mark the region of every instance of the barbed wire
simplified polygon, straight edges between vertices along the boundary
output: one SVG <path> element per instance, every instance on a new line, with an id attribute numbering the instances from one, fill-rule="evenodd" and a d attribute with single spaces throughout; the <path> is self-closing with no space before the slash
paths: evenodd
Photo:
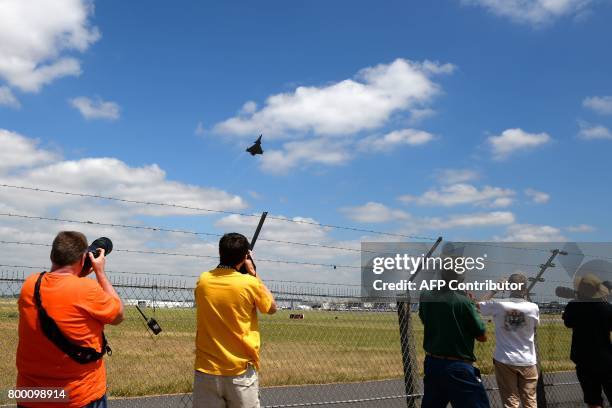
<path id="1" fill-rule="evenodd" d="M 211 255 L 191 254 L 155 251 L 143 250 L 121 249 L 114 249 L 114 251 L 127 253 L 150 254 L 157 255 L 190 257 L 212 259 L 217 259 L 218 255 Z M 291 260 L 265 259 L 258 259 L 257 262 L 279 263 L 288 264 L 293 264 L 309 266 L 321 266 L 337 268 L 356 269 L 361 269 L 361 266 L 317 263 Z M 109 270 L 108 273 L 123 274 L 130 274 L 156 276 L 170 276 L 196 278 L 200 275 L 185 275 L 154 273 L 149 273 L 125 271 L 115 271 Z M 542 264 L 533 264 L 517 262 L 497 261 L 489 259 L 486 262 L 503 265 L 509 265 L 533 268 L 540 268 Z M 19 241 L 10 241 L 0 240 L 0 244 L 9 244 L 34 246 L 51 247 L 51 244 L 47 244 Z M 546 279 L 548 282 L 567 283 L 568 281 Z M 306 284 L 325 284 L 322 282 L 300 282 Z M 596 269 L 589 269 L 592 271 L 608 273 L 608 271 Z M 496 275 L 480 274 L 479 276 L 500 277 Z M 8 267 L 9 265 L 3 265 Z"/>
<path id="2" fill-rule="evenodd" d="M 157 276 L 162 276 L 182 278 L 198 278 L 200 274 L 196 275 L 178 274 L 150 272 L 125 271 L 109 269 L 104 272 L 111 274 L 128 275 Z M 262 278 L 262 281 L 266 282 L 279 283 L 301 284 L 314 285 L 337 286 L 361 287 L 361 285 L 357 284 L 345 283 L 320 282 L 312 281 L 284 280 L 274 279 L 268 279 Z M 46 266 L 18 265 L 6 264 L 0 264 L 0 267 L 7 268 L 21 269 L 44 270 L 49 268 Z"/>
<path id="3" fill-rule="evenodd" d="M 114 249 L 114 251 L 119 252 L 143 254 L 149 254 L 171 256 L 177 256 L 212 259 L 217 259 L 218 255 L 189 254 L 158 251 L 124 249 Z M 338 268 L 361 269 L 361 266 L 317 263 L 300 261 L 270 259 L 258 259 L 257 262 L 283 263 L 286 264 L 294 264 L 310 266 L 322 266 Z M 36 243 L 21 241 L 10 241 L 0 240 L 0 244 L 8 244 L 34 246 L 51 247 L 51 244 Z M 487 262 L 494 263 L 528 267 L 539 267 L 539 264 L 516 263 L 495 261 L 488 259 Z"/>
<path id="4" fill-rule="evenodd" d="M 127 253 L 148 254 L 170 256 L 176 256 L 200 258 L 213 259 L 217 259 L 219 255 L 190 254 L 158 251 L 123 249 L 114 249 L 114 251 Z M 309 266 L 321 266 L 337 268 L 357 269 L 361 269 L 361 266 L 332 264 L 319 263 L 290 260 L 267 259 L 263 258 L 256 261 L 259 262 L 280 263 L 287 264 L 293 264 Z M 537 268 L 541 267 L 541 264 L 533 264 L 514 262 L 495 261 L 488 258 L 486 262 L 498 264 Z M 0 240 L 0 244 L 9 244 L 34 246 L 51 247 L 51 244 L 47 244 L 21 241 L 10 241 Z"/>
<path id="5" fill-rule="evenodd" d="M 260 214 L 252 214 L 235 211 L 208 209 L 201 207 L 189 206 L 172 203 L 164 203 L 124 199 L 116 197 L 87 193 L 62 191 L 49 189 L 8 184 L 0 184 L 0 187 L 55 194 L 88 198 L 93 198 L 142 205 L 167 207 L 207 212 L 259 218 Z M 2 213 L 0 216 L 5 216 L 53 221 L 116 227 L 196 235 L 213 236 L 219 236 L 223 234 L 208 232 L 201 232 L 158 227 L 140 226 L 125 224 L 104 223 L 91 221 L 83 221 L 37 216 L 30 216 L 8 213 Z M 302 220 L 297 220 L 278 216 L 268 215 L 267 218 L 285 222 L 312 225 L 327 228 L 339 229 L 409 239 L 434 241 L 438 238 L 424 236 L 404 234 L 331 224 Z M 357 252 L 367 252 L 378 253 L 377 251 L 365 250 L 324 244 L 308 243 L 259 238 L 263 241 L 285 244 Z M 496 248 L 549 253 L 549 249 L 520 247 L 483 242 L 478 244 L 483 246 Z M 581 253 L 567 252 L 571 255 L 595 256 Z M 597 255 L 596 258 L 612 260 L 612 257 Z"/>
<path id="6" fill-rule="evenodd" d="M 166 207 L 213 213 L 259 218 L 260 214 L 252 214 L 234 211 L 210 209 L 201 207 L 189 206 L 171 203 L 164 203 L 124 199 L 116 197 L 108 196 L 97 194 L 69 192 L 35 187 L 31 187 L 6 184 L 0 184 L 0 187 L 31 191 L 86 198 L 92 198 L 141 205 Z M 378 235 L 391 236 L 407 239 L 434 241 L 437 238 L 423 236 L 402 234 L 355 227 L 314 222 L 314 221 L 299 220 L 276 216 L 268 215 L 267 219 L 273 219 L 278 221 L 317 226 L 319 227 L 369 233 Z"/>
<path id="7" fill-rule="evenodd" d="M 115 249 L 112 251 L 130 253 L 147 254 L 169 256 L 176 256 L 197 258 L 218 259 L 218 255 L 191 254 L 159 251 L 140 250 L 128 249 Z M 268 259 L 263 258 L 258 260 L 255 262 L 291 264 L 309 266 L 322 266 L 334 268 L 361 269 L 360 266 L 351 265 L 331 264 L 310 262 L 290 260 Z M 52 244 L 48 244 L 20 241 L 12 241 L 0 240 L 0 244 L 11 245 L 39 246 L 44 247 L 52 247 Z"/>
<path id="8" fill-rule="evenodd" d="M 524 247 L 504 245 L 495 243 L 481 242 L 475 241 L 471 243 L 473 243 L 480 246 L 497 248 L 504 249 L 509 249 L 523 251 L 527 251 L 547 253 L 551 253 L 551 249 L 536 248 L 530 247 Z M 567 255 L 575 255 L 589 257 L 594 257 L 604 259 L 608 259 L 612 260 L 612 257 L 608 257 L 599 255 L 587 254 L 575 252 L 565 251 Z M 520 243 L 525 245 L 525 242 Z"/>
<path id="9" fill-rule="evenodd" d="M 187 278 L 194 279 L 198 278 L 200 274 L 195 275 L 155 272 L 145 272 L 118 270 L 109 269 L 105 271 L 110 274 L 125 275 L 158 276 L 162 276 L 180 278 Z M 342 286 L 355 287 L 360 287 L 360 284 L 342 283 L 337 283 L 310 281 L 285 280 L 275 279 L 261 279 L 265 282 L 298 284 L 311 285 Z M 28 269 L 44 270 L 49 267 L 42 266 L 22 265 L 0 264 L 0 267 L 13 268 L 17 269 L 21 268 Z M 539 267 L 539 265 L 507 262 L 492 261 L 490 262 L 501 264 L 507 264 L 534 267 Z M 503 276 L 478 272 L 477 277 L 480 278 L 494 278 L 498 279 Z M 548 278 L 544 281 L 554 283 L 562 283 L 567 284 L 573 282 L 568 276 L 568 280 L 557 280 Z"/>
<path id="10" fill-rule="evenodd" d="M 166 228 L 168 227 L 113 223 L 109 223 L 87 220 L 87 221 L 70 219 L 50 217 L 28 215 L 9 213 L 0 213 L 0 216 L 26 219 L 31 220 L 37 220 L 59 222 L 73 223 L 85 225 L 94 225 L 118 228 L 146 230 L 157 232 L 179 233 L 182 234 L 220 237 L 224 235 L 220 233 L 194 231 Z M 342 247 L 324 244 L 298 242 L 265 238 L 259 238 L 260 241 L 301 246 L 314 247 L 355 252 L 361 252 L 362 250 L 354 248 Z M 375 251 L 364 250 L 367 252 L 378 253 Z"/>
<path id="11" fill-rule="evenodd" d="M 104 272 L 112 274 L 131 275 L 156 276 L 163 276 L 185 278 L 196 278 L 200 275 L 173 274 L 169 273 L 147 272 L 127 271 L 123 271 L 117 270 L 109 269 Z M 22 269 L 20 268 L 26 269 L 39 270 L 43 271 L 48 269 L 48 266 L 40 266 L 22 265 L 0 264 L 0 267 L 9 268 Z"/>
<path id="12" fill-rule="evenodd" d="M 198 236 L 199 235 L 220 237 L 224 234 L 218 233 L 193 231 L 185 230 L 173 229 L 157 226 L 148 226 L 125 224 L 109 223 L 87 220 L 88 221 L 61 218 L 37 216 L 11 213 L 0 213 L 0 216 L 12 217 L 31 220 L 74 223 L 85 225 L 94 225 L 130 229 L 148 230 L 158 232 L 180 233 Z M 359 249 L 335 246 L 323 244 L 316 244 L 261 238 L 258 240 L 269 242 L 310 247 L 314 247 L 354 252 L 365 252 L 379 255 L 394 254 L 394 252 L 385 252 L 363 249 Z M 536 252 L 549 253 L 549 249 L 517 247 L 483 242 L 479 242 L 475 245 L 505 249 L 536 251 Z M 489 261 L 493 263 L 532 267 L 539 267 L 539 264 L 531 264 L 493 261 Z M 594 255 L 582 254 L 567 252 L 571 254 L 595 257 Z M 596 258 L 605 259 L 612 259 L 612 257 L 598 256 Z"/>

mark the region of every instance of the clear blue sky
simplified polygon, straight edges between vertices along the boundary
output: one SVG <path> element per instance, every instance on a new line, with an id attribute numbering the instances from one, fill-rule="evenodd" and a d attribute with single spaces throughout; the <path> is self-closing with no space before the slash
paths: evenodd
<path id="1" fill-rule="evenodd" d="M 5 90 L 5 103 L 0 102 L 0 128 L 37 142 L 36 149 L 55 152 L 64 161 L 99 157 L 116 158 L 131 168 L 157 164 L 169 182 L 223 190 L 244 199 L 240 211 L 252 212 L 264 209 L 289 217 L 309 217 L 320 222 L 451 238 L 474 239 L 544 239 L 609 240 L 611 193 L 609 185 L 612 117 L 612 53 L 608 52 L 612 31 L 612 8 L 608 2 L 565 1 L 557 10 L 546 10 L 536 0 L 524 2 L 524 10 L 507 11 L 497 2 L 448 0 L 367 2 L 363 1 L 256 2 L 192 1 L 180 3 L 109 0 L 95 3 L 80 25 L 100 33 L 81 48 L 51 44 L 52 51 L 32 61 L 40 66 L 67 56 L 79 60 L 81 73 L 56 76 L 33 91 L 1 67 L 12 51 L 0 51 L 0 88 Z M 340 116 L 355 116 L 357 120 L 382 107 L 381 100 L 367 100 L 354 111 L 338 112 L 328 105 L 342 80 L 363 85 L 366 81 L 359 71 L 380 65 L 387 67 L 398 61 L 438 91 L 427 97 L 417 90 L 375 119 L 354 127 Z M 139 222 L 224 230 L 211 220 L 195 221 L 190 217 L 134 214 Z M 77 97 L 112 103 L 119 111 L 87 119 L 72 103 Z M 297 87 L 325 94 L 320 98 L 303 96 L 313 111 L 285 115 L 283 109 L 294 101 Z M 243 151 L 263 131 L 265 156 L 252 157 Z M 323 162 L 300 156 L 297 143 L 307 143 L 311 155 L 333 154 Z M 242 118 L 246 131 L 221 125 L 230 118 Z M 287 97 L 273 112 L 266 100 L 280 93 Z M 16 166 L 9 181 L 26 183 L 22 167 Z M 412 84 L 396 82 L 387 91 L 393 100 L 397 91 Z M 75 191 L 83 186 L 62 181 L 58 186 Z M 323 122 L 341 127 L 333 133 L 318 125 Z M 12 41 L 7 29 L 0 29 L 0 41 Z M 360 235 L 335 235 L 336 240 L 360 239 Z M 59 211 L 51 206 L 39 209 L 44 215 Z M 418 121 L 413 110 L 430 113 Z M 406 138 L 384 138 L 395 131 Z M 257 105 L 239 112 L 249 100 Z M 436 68 L 427 69 L 423 61 L 432 61 Z M 376 96 L 377 89 L 366 91 L 366 97 Z"/>

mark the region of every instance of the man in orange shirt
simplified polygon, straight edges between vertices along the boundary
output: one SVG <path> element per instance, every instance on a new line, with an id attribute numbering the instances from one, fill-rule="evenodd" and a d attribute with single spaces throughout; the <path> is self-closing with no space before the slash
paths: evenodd
<path id="1" fill-rule="evenodd" d="M 118 325 L 123 319 L 123 304 L 106 276 L 104 250 L 100 249 L 97 259 L 88 250 L 87 240 L 82 233 L 71 231 L 62 231 L 54 239 L 50 256 L 52 267 L 50 272 L 30 276 L 24 282 L 18 302 L 19 312 L 19 341 L 16 360 L 17 366 L 17 387 L 61 388 L 65 391 L 68 401 L 56 402 L 51 400 L 32 402 L 19 402 L 19 407 L 106 408 L 106 372 L 102 356 L 107 349 L 103 332 L 104 324 Z M 49 328 L 44 313 L 55 322 L 64 339 L 64 352 L 60 347 L 57 340 L 53 341 L 48 338 L 43 327 Z M 86 257 L 90 258 L 97 281 L 83 278 L 92 271 L 82 272 Z M 68 354 L 66 349 L 82 351 Z M 34 296 L 38 290 L 39 300 Z"/>
<path id="2" fill-rule="evenodd" d="M 223 236 L 219 243 L 220 263 L 214 270 L 200 274 L 195 291 L 195 298 L 197 309 L 197 322 L 195 376 L 193 394 L 193 408 L 256 408 L 260 407 L 258 378 L 260 339 L 257 311 L 272 315 L 277 309 L 273 296 L 258 276 L 253 265 L 247 238 L 240 234 L 230 233 Z M 244 264 L 248 273 L 244 274 L 238 272 Z"/>

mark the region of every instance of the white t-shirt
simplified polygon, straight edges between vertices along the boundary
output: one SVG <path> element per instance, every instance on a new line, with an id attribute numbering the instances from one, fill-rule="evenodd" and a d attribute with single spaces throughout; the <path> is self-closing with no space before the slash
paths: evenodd
<path id="1" fill-rule="evenodd" d="M 537 364 L 534 338 L 535 329 L 539 322 L 539 309 L 536 304 L 522 299 L 505 299 L 503 300 L 492 300 L 484 302 L 479 302 L 480 311 L 483 316 L 492 316 L 495 324 L 496 341 L 495 360 L 501 363 L 518 366 L 529 366 Z"/>

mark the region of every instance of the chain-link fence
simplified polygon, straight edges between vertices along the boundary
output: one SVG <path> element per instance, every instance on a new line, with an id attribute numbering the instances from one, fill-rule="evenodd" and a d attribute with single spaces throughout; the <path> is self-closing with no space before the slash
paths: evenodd
<path id="1" fill-rule="evenodd" d="M 260 382 L 262 405 L 266 407 L 301 407 L 314 406 L 337 407 L 393 407 L 420 406 L 424 353 L 422 348 L 423 328 L 416 313 L 418 304 L 405 305 L 410 320 L 406 344 L 411 357 L 411 369 L 415 376 L 414 387 L 407 395 L 405 384 L 397 305 L 393 303 L 370 303 L 359 297 L 359 287 L 348 288 L 330 285 L 306 285 L 288 282 L 267 282 L 282 310 L 271 316 L 260 316 L 262 343 Z M 196 322 L 193 293 L 193 282 L 130 278 L 112 280 L 126 307 L 126 319 L 120 326 L 107 326 L 106 333 L 113 350 L 112 356 L 105 358 L 108 374 L 109 393 L 113 398 L 112 406 L 191 407 Z M 575 406 L 583 400 L 569 357 L 571 331 L 565 328 L 560 317 L 560 308 L 541 305 L 542 317 L 537 338 L 540 364 L 543 374 L 545 399 L 549 407 Z M 26 273 L 0 270 L 0 389 L 6 390 L 14 385 L 18 316 L 16 301 Z M 494 326 L 488 321 L 489 341 L 476 346 L 477 364 L 483 374 L 483 381 L 489 392 L 492 407 L 501 407 L 493 374 Z M 137 310 L 138 304 L 148 316 L 157 320 L 164 331 L 154 336 Z M 4 392 L 0 397 L 0 404 L 9 402 Z M 126 398 L 149 396 L 142 400 Z"/>

